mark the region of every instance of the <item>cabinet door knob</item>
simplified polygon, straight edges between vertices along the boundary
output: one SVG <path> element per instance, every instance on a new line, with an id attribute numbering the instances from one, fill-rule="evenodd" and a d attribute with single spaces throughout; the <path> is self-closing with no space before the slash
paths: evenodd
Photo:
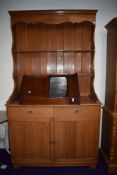
<path id="1" fill-rule="evenodd" d="M 50 144 L 54 144 L 58 142 L 57 140 L 52 140 L 51 139 Z"/>
<path id="2" fill-rule="evenodd" d="M 50 143 L 51 144 L 55 143 L 55 140 L 51 140 Z"/>

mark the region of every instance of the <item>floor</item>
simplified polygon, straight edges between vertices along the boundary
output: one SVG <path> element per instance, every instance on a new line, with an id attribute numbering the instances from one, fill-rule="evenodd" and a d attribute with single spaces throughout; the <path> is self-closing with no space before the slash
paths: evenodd
<path id="1" fill-rule="evenodd" d="M 0 175 L 108 175 L 108 174 L 105 163 L 100 153 L 99 156 L 97 167 L 94 169 L 92 169 L 88 167 L 23 167 L 18 169 L 14 169 L 11 162 L 10 156 L 5 149 L 0 149 L 0 162 L 1 160 L 0 169 Z M 117 175 L 117 173 L 114 173 L 110 175 Z M 5 164 L 8 167 L 1 166 Z"/>

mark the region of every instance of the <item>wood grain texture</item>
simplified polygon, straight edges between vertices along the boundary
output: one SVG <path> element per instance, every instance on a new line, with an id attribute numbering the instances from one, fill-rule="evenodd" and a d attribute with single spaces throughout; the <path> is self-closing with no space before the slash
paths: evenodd
<path id="1" fill-rule="evenodd" d="M 92 23 L 88 21 L 86 21 L 79 23 L 66 22 L 61 24 L 52 24 L 38 23 L 28 24 L 20 22 L 13 25 L 12 29 L 14 41 L 12 50 L 13 54 L 14 64 L 14 77 L 19 77 L 14 80 L 15 86 L 13 87 L 19 91 L 20 86 L 23 75 L 39 75 L 48 74 L 46 75 L 53 74 L 69 74 L 78 73 L 79 78 L 80 94 L 82 96 L 87 96 L 90 94 L 95 94 L 93 84 L 94 79 L 90 77 L 94 76 L 93 64 L 94 62 L 94 31 L 95 27 Z"/>
<path id="2" fill-rule="evenodd" d="M 91 106 L 84 105 L 79 107 L 69 106 L 45 106 L 37 107 L 35 106 L 31 107 L 29 106 L 25 107 L 21 106 L 17 108 L 12 106 L 8 108 L 10 139 L 12 160 L 15 165 L 32 165 L 36 164 L 41 165 L 52 165 L 54 160 L 54 165 L 59 165 L 61 162 L 61 165 L 72 164 L 88 165 L 89 166 L 96 165 L 97 158 L 98 154 L 98 148 L 99 126 L 99 120 L 100 106 L 96 106 L 90 105 Z M 86 110 L 89 110 L 88 116 L 87 114 Z"/>
<path id="3" fill-rule="evenodd" d="M 102 134 L 102 151 L 107 164 L 108 170 L 110 172 L 117 172 L 117 92 L 117 62 L 117 37 L 116 33 L 117 29 L 117 18 L 114 18 L 113 20 L 109 22 L 106 26 L 107 32 L 107 49 L 106 76 L 106 84 L 105 101 L 105 105 L 103 111 Z"/>

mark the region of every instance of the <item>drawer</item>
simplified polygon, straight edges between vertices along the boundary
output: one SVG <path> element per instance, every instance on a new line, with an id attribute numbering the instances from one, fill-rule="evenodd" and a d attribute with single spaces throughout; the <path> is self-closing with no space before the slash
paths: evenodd
<path id="1" fill-rule="evenodd" d="M 41 118 L 52 118 L 53 116 L 53 111 L 52 107 L 47 107 L 49 106 L 45 107 L 46 106 L 42 107 L 9 107 L 8 110 L 8 119 L 11 120 L 12 120 L 12 119 L 16 121 L 19 120 L 17 121 L 21 120 L 21 121 L 29 119 L 27 120 L 35 120 L 35 119 L 37 120 Z"/>
<path id="2" fill-rule="evenodd" d="M 82 106 L 63 106 L 55 107 L 54 110 L 54 115 L 55 119 L 57 117 L 63 117 L 61 116 L 69 118 L 73 117 L 77 117 L 81 118 L 84 117 L 86 118 L 91 117 L 89 118 L 94 117 L 92 118 L 97 117 L 99 117 L 100 113 L 100 107 L 98 106 L 87 106 L 89 105 L 85 106 L 84 105 Z"/>

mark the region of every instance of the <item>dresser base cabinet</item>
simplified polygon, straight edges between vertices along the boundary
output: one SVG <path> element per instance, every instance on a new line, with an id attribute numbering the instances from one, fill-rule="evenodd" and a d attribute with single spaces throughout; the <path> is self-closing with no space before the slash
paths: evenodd
<path id="1" fill-rule="evenodd" d="M 106 156 L 104 152 L 103 151 L 102 149 L 102 154 L 106 163 L 107 168 L 109 173 L 113 173 L 117 172 L 117 163 L 114 162 L 109 160 Z"/>
<path id="2" fill-rule="evenodd" d="M 19 107 L 15 106 L 8 106 L 9 126 L 9 133 L 11 149 L 11 154 L 12 162 L 14 166 L 42 166 L 40 165 L 46 166 L 53 165 L 51 166 L 60 165 L 81 165 L 86 166 L 95 167 L 97 162 L 98 156 L 98 147 L 99 127 L 99 123 L 100 105 L 85 105 L 75 106 L 77 105 L 69 106 L 41 106 L 35 107 L 23 106 Z"/>

